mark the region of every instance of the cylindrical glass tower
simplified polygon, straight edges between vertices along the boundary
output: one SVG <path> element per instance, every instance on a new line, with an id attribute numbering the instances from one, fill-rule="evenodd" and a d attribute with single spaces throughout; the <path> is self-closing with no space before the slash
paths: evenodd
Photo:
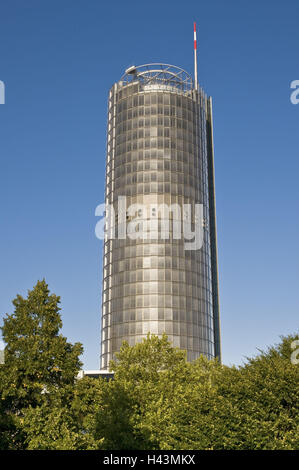
<path id="1" fill-rule="evenodd" d="M 160 335 L 165 331 L 174 346 L 187 350 L 188 360 L 193 360 L 203 353 L 209 358 L 220 357 L 220 339 L 215 202 L 211 98 L 206 97 L 202 89 L 195 90 L 191 77 L 181 68 L 163 64 L 151 64 L 137 67 L 130 67 L 122 78 L 110 90 L 109 97 L 105 203 L 113 205 L 116 217 L 116 224 L 120 223 L 119 197 L 124 197 L 127 211 L 113 238 L 104 240 L 101 369 L 106 369 L 114 353 L 118 351 L 124 339 L 132 346 L 146 336 L 148 332 Z M 190 204 L 194 215 L 195 204 L 203 204 L 202 228 L 203 232 L 203 243 L 201 248 L 188 250 L 183 237 L 174 236 L 174 223 L 181 215 L 170 211 L 170 231 L 168 239 L 159 233 L 151 237 L 128 236 L 127 226 L 133 220 L 144 220 L 149 216 L 157 219 L 159 228 L 166 214 L 153 207 L 178 205 L 182 210 L 181 214 L 184 218 L 184 204 Z M 140 207 L 147 207 L 151 211 L 146 217 Z M 191 227 L 199 221 L 192 214 Z M 128 210 L 133 204 L 138 205 L 132 210 Z"/>

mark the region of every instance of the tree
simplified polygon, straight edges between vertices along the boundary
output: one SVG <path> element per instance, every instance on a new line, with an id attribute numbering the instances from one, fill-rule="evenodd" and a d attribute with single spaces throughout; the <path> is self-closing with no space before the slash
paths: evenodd
<path id="1" fill-rule="evenodd" d="M 247 363 L 239 368 L 224 368 L 223 373 L 219 376 L 216 384 L 219 396 L 223 397 L 227 404 L 226 410 L 222 414 L 217 408 L 217 419 L 225 421 L 225 433 L 221 441 L 218 435 L 217 448 L 287 450 L 299 449 L 299 365 L 292 364 L 291 359 L 292 348 L 291 344 L 298 336 L 282 337 L 281 343 L 276 346 L 271 347 L 266 351 L 261 351 L 257 357 L 247 359 Z"/>
<path id="2" fill-rule="evenodd" d="M 202 357 L 191 363 L 187 363 L 183 352 L 173 349 L 164 335 L 161 340 L 155 336 L 148 336 L 146 340 L 132 347 L 125 343 L 110 367 L 115 371 L 115 380 L 107 384 L 103 399 L 103 405 L 97 415 L 97 438 L 102 437 L 105 448 L 114 449 L 159 449 L 163 450 L 200 449 L 299 449 L 299 387 L 299 366 L 291 363 L 291 343 L 296 337 L 283 338 L 281 344 L 259 354 L 256 358 L 249 359 L 245 365 L 240 367 L 227 367 Z"/>
<path id="3" fill-rule="evenodd" d="M 103 441 L 94 437 L 95 433 L 96 415 L 101 405 L 104 380 L 96 380 L 85 376 L 82 380 L 78 380 L 75 385 L 68 389 L 65 387 L 60 390 L 48 395 L 47 400 L 40 406 L 36 408 L 31 408 L 26 412 L 23 425 L 26 432 L 26 441 L 30 450 L 89 450 L 100 449 Z"/>
<path id="4" fill-rule="evenodd" d="M 173 424 L 169 421 L 175 391 L 184 388 L 188 383 L 188 372 L 190 365 L 186 360 L 186 355 L 184 351 L 172 347 L 165 334 L 160 338 L 154 335 L 148 335 L 146 339 L 132 347 L 125 342 L 116 356 L 116 360 L 110 362 L 110 367 L 114 372 L 114 380 L 108 383 L 103 397 L 103 405 L 98 415 L 97 437 L 103 437 L 105 447 L 111 449 L 161 449 L 163 439 L 165 429 Z M 178 430 L 172 429 L 172 433 Z"/>
<path id="5" fill-rule="evenodd" d="M 81 365 L 79 358 L 83 351 L 80 343 L 70 344 L 65 337 L 59 333 L 62 323 L 59 311 L 60 298 L 53 294 L 51 296 L 45 280 L 37 282 L 36 286 L 28 294 L 27 299 L 19 295 L 13 301 L 14 313 L 5 317 L 2 329 L 3 340 L 6 344 L 5 351 L 5 363 L 0 366 L 0 395 L 3 409 L 2 416 L 3 421 L 1 432 L 10 434 L 10 445 L 14 448 L 24 446 L 24 438 L 22 426 L 25 411 L 30 407 L 35 408 L 42 405 L 46 399 L 47 395 L 68 386 L 73 386 L 78 371 Z M 12 420 L 14 424 L 12 430 Z"/>
<path id="6" fill-rule="evenodd" d="M 283 337 L 280 344 L 263 351 L 240 367 L 228 367 L 202 356 L 191 363 L 187 362 L 185 352 L 172 347 L 166 336 L 148 335 L 146 339 L 131 348 L 126 342 L 109 366 L 114 372 L 114 380 L 109 381 L 87 378 L 76 380 L 77 373 L 81 365 L 79 357 L 83 350 L 79 342 L 72 346 L 59 332 L 62 325 L 59 309 L 59 296 L 50 295 L 46 281 L 39 281 L 25 300 L 19 295 L 13 302 L 15 309 L 14 314 L 6 316 L 2 330 L 5 343 L 5 363 L 0 366 L 0 449 L 131 449 L 160 450 L 223 449 L 299 449 L 299 365 L 290 360 L 294 349 L 290 346 L 298 336 Z"/>

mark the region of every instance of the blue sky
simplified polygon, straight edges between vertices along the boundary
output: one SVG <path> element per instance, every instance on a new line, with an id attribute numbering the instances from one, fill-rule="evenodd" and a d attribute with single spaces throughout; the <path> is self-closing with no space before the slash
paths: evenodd
<path id="1" fill-rule="evenodd" d="M 11 0 L 0 5 L 0 79 L 6 84 L 6 105 L 0 105 L 0 315 L 12 311 L 11 301 L 18 292 L 23 295 L 43 276 L 52 290 L 62 298 L 63 332 L 71 342 L 80 341 L 84 346 L 84 368 L 97 368 L 99 355 L 102 246 L 94 234 L 96 206 L 103 201 L 104 187 L 107 96 L 110 86 L 118 80 L 128 65 L 161 62 L 177 65 L 193 73 L 193 21 L 198 22 L 199 79 L 206 92 L 213 96 L 219 263 L 223 362 L 238 364 L 261 348 L 279 341 L 279 336 L 298 331 L 298 234 L 299 106 L 290 103 L 290 82 L 299 79 L 298 47 L 299 43 L 299 3 L 295 0 L 277 1 L 211 0 L 207 2 L 195 0 L 104 2 L 92 0 Z"/>

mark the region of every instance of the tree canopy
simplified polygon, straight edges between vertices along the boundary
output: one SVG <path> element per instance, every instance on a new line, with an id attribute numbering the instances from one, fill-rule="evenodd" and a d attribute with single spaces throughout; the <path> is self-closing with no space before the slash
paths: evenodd
<path id="1" fill-rule="evenodd" d="M 22 422 L 27 409 L 39 407 L 56 391 L 68 386 L 74 386 L 75 378 L 82 364 L 79 359 L 83 350 L 81 344 L 71 345 L 60 332 L 62 322 L 59 311 L 60 298 L 54 294 L 50 294 L 47 283 L 43 280 L 38 282 L 25 298 L 19 295 L 13 300 L 14 313 L 5 316 L 3 326 L 1 327 L 3 339 L 6 345 L 5 352 L 4 364 L 0 365 L 0 391 L 2 412 L 1 417 L 2 426 L 1 433 L 3 442 L 9 441 L 11 447 L 23 447 L 25 438 Z"/>
<path id="2" fill-rule="evenodd" d="M 259 353 L 239 367 L 229 367 L 202 356 L 193 362 L 187 362 L 185 352 L 172 347 L 166 336 L 150 335 L 131 348 L 125 341 L 109 368 L 114 371 L 114 380 L 88 378 L 76 379 L 81 365 L 79 357 L 82 352 L 81 343 L 71 344 L 60 332 L 62 325 L 58 296 L 50 294 L 46 281 L 39 281 L 26 298 L 19 296 L 13 301 L 14 313 L 5 317 L 2 329 L 5 346 L 5 363 L 0 365 L 0 449 L 108 449 L 123 450 L 258 449 L 299 449 L 299 363 L 290 359 L 294 354 L 293 346 L 299 335 L 282 337 L 279 344 Z"/>
<path id="3" fill-rule="evenodd" d="M 183 352 L 172 348 L 165 335 L 160 339 L 155 336 L 150 336 L 134 347 L 124 344 L 111 366 L 115 372 L 115 380 L 107 385 L 103 401 L 103 406 L 98 414 L 97 435 L 104 437 L 105 448 L 120 449 L 161 449 L 165 450 L 198 449 L 299 449 L 299 366 L 292 363 L 290 359 L 292 350 L 290 346 L 295 337 L 290 336 L 282 339 L 280 344 L 263 352 L 240 367 L 228 367 L 202 357 L 191 363 L 187 362 Z"/>

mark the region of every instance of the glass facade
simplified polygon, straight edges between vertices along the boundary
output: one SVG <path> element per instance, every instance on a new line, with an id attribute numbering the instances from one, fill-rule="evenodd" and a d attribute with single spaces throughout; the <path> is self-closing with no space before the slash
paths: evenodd
<path id="1" fill-rule="evenodd" d="M 202 90 L 194 90 L 191 78 L 179 68 L 155 64 L 135 68 L 112 87 L 109 94 L 105 203 L 114 205 L 117 219 L 117 205 L 119 196 L 125 196 L 127 207 L 133 204 L 142 204 L 149 208 L 155 205 L 191 204 L 192 209 L 197 204 L 203 204 L 203 247 L 197 250 L 185 250 L 184 239 L 173 239 L 173 224 L 177 214 L 171 213 L 170 238 L 122 238 L 106 239 L 104 243 L 101 360 L 101 368 L 106 370 L 114 353 L 118 351 L 124 339 L 132 346 L 146 336 L 148 332 L 160 335 L 165 331 L 173 345 L 187 351 L 188 360 L 193 360 L 203 354 L 209 358 L 220 357 L 220 339 L 214 178 L 211 99 L 206 97 Z M 151 213 L 151 218 L 156 218 L 159 228 L 163 220 L 163 212 Z M 126 224 L 133 218 L 126 212 Z M 140 220 L 147 218 L 141 213 Z"/>

